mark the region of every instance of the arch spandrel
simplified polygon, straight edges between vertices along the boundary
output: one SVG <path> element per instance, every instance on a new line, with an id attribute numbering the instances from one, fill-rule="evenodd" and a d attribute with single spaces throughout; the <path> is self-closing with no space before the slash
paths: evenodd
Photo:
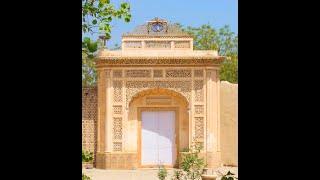
<path id="1" fill-rule="evenodd" d="M 170 95 L 176 96 L 183 97 L 186 101 L 188 105 L 191 99 L 192 83 L 190 80 L 181 80 L 179 81 L 127 81 L 126 84 L 126 106 L 128 109 L 130 103 L 134 97 L 138 96 L 144 93 L 151 93 L 153 92 L 158 93 L 162 91 L 162 92 L 172 94 Z M 153 91 L 148 91 L 148 90 L 152 90 Z"/>
<path id="2" fill-rule="evenodd" d="M 138 92 L 131 97 L 128 102 L 128 107 L 129 107 L 131 103 L 137 99 L 141 98 L 142 97 L 156 95 L 165 95 L 179 99 L 185 107 L 189 107 L 189 100 L 182 94 L 173 90 L 161 88 L 151 88 L 153 89 L 148 89 L 142 90 Z"/>

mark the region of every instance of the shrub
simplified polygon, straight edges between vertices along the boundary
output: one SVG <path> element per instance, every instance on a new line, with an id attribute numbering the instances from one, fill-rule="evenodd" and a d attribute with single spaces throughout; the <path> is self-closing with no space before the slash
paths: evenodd
<path id="1" fill-rule="evenodd" d="M 93 158 L 93 152 L 83 151 L 82 152 L 82 162 L 92 162 Z"/>
<path id="2" fill-rule="evenodd" d="M 91 178 L 90 177 L 85 175 L 86 174 L 82 174 L 82 180 L 91 180 Z"/>
<path id="3" fill-rule="evenodd" d="M 199 154 L 202 148 L 203 148 L 202 145 L 197 142 L 194 142 L 188 154 L 186 154 L 182 160 L 181 166 L 182 168 L 186 173 L 187 178 L 194 180 L 196 180 L 201 179 L 201 175 L 202 175 L 205 164 L 204 159 L 199 157 Z"/>
<path id="4" fill-rule="evenodd" d="M 168 173 L 167 172 L 167 171 L 164 166 L 159 166 L 158 176 L 159 180 L 165 180 L 166 177 Z"/>
<path id="5" fill-rule="evenodd" d="M 182 180 L 184 176 L 183 171 L 179 170 L 175 170 L 171 180 Z"/>
<path id="6" fill-rule="evenodd" d="M 234 174 L 229 171 L 228 170 L 227 174 L 223 175 L 221 179 L 222 180 L 234 180 L 239 178 L 235 177 L 235 174 Z"/>

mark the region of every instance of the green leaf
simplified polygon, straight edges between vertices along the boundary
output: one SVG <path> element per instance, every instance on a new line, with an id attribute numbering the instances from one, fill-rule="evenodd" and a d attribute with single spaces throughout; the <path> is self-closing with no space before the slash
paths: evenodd
<path id="1" fill-rule="evenodd" d="M 110 2 L 110 0 L 99 0 L 100 3 L 105 4 L 105 3 L 109 4 Z"/>

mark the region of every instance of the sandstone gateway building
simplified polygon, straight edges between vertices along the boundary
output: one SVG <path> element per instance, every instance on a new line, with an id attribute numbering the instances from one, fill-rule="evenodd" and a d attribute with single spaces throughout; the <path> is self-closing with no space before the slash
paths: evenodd
<path id="1" fill-rule="evenodd" d="M 97 93 L 97 116 L 95 140 L 97 144 L 94 148 L 95 154 L 95 167 L 103 169 L 133 169 L 147 167 L 156 167 L 160 164 L 169 167 L 178 167 L 183 151 L 191 146 L 193 142 L 201 143 L 204 147 L 201 154 L 205 159 L 207 166 L 213 168 L 225 164 L 237 164 L 236 160 L 235 129 L 227 129 L 235 132 L 221 132 L 222 123 L 220 116 L 220 93 L 219 66 L 226 58 L 218 55 L 217 51 L 209 50 L 193 50 L 193 38 L 182 30 L 177 25 L 169 23 L 165 20 L 156 18 L 137 28 L 132 32 L 124 34 L 122 38 L 122 50 L 116 50 L 100 49 L 96 65 L 98 74 Z M 226 144 L 226 152 L 223 151 L 223 140 Z"/>

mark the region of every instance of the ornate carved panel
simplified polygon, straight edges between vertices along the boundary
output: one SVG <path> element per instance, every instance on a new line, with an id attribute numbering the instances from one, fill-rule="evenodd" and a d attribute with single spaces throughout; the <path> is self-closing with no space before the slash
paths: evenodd
<path id="1" fill-rule="evenodd" d="M 202 70 L 194 70 L 194 77 L 203 77 L 204 73 L 204 71 Z"/>
<path id="2" fill-rule="evenodd" d="M 190 41 L 175 41 L 175 48 L 190 48 Z"/>
<path id="3" fill-rule="evenodd" d="M 83 88 L 82 93 L 82 148 L 87 151 L 94 152 L 96 151 L 96 138 L 97 132 L 96 128 L 97 122 L 97 106 L 98 102 L 97 97 L 97 88 Z"/>
<path id="4" fill-rule="evenodd" d="M 140 78 L 144 77 L 143 78 L 147 77 L 151 77 L 151 70 L 126 70 L 126 77 L 142 77 Z"/>
<path id="5" fill-rule="evenodd" d="M 163 77 L 163 70 L 153 70 L 153 76 L 156 77 Z"/>
<path id="6" fill-rule="evenodd" d="M 145 41 L 145 48 L 149 48 L 162 49 L 171 49 L 171 42 L 169 41 Z"/>
<path id="7" fill-rule="evenodd" d="M 113 77 L 116 78 L 121 78 L 122 76 L 122 70 L 113 70 Z"/>
<path id="8" fill-rule="evenodd" d="M 172 100 L 170 96 L 149 96 L 151 97 L 146 97 L 146 104 L 149 105 L 170 105 L 172 102 Z"/>
<path id="9" fill-rule="evenodd" d="M 114 106 L 113 109 L 113 113 L 116 114 L 122 114 L 122 106 Z"/>
<path id="10" fill-rule="evenodd" d="M 201 57 L 192 57 L 194 58 L 186 57 L 182 57 L 178 59 L 173 59 L 172 57 L 152 58 L 141 57 L 137 58 L 138 57 L 130 58 L 126 58 L 118 59 L 115 57 L 109 57 L 111 58 L 106 58 L 97 61 L 97 65 L 99 66 L 110 65 L 203 65 L 217 65 L 223 61 L 222 57 L 221 59 L 216 59 L 209 57 L 205 58 Z M 109 59 L 106 62 L 105 59 Z"/>
<path id="11" fill-rule="evenodd" d="M 106 70 L 105 73 L 106 78 L 110 78 L 110 71 L 112 70 Z"/>
<path id="12" fill-rule="evenodd" d="M 186 78 L 191 77 L 191 70 L 166 70 L 166 77 L 172 77 L 176 78 L 177 77 L 181 77 Z"/>
<path id="13" fill-rule="evenodd" d="M 191 81 L 187 81 L 181 80 L 179 81 L 127 81 L 126 84 L 126 103 L 127 105 L 134 95 L 143 90 L 150 89 L 159 88 L 163 88 L 172 90 L 180 93 L 189 101 L 190 101 L 191 91 Z"/>
<path id="14" fill-rule="evenodd" d="M 195 138 L 198 140 L 202 140 L 204 137 L 204 118 L 202 117 L 196 117 L 195 120 Z"/>
<path id="15" fill-rule="evenodd" d="M 195 97 L 195 101 L 198 102 L 202 102 L 204 98 L 203 87 L 203 80 L 195 80 L 194 83 Z"/>
<path id="16" fill-rule="evenodd" d="M 113 151 L 122 151 L 122 143 L 120 142 L 114 142 L 113 145 Z"/>
<path id="17" fill-rule="evenodd" d="M 204 112 L 204 106 L 202 105 L 195 105 L 195 114 L 198 115 L 202 115 Z"/>
<path id="18" fill-rule="evenodd" d="M 140 41 L 127 41 L 124 43 L 126 48 L 142 48 L 142 42 Z"/>
<path id="19" fill-rule="evenodd" d="M 122 81 L 113 81 L 114 93 L 114 97 L 113 95 L 114 101 L 115 102 L 122 102 Z"/>
<path id="20" fill-rule="evenodd" d="M 120 117 L 114 117 L 113 120 L 113 139 L 116 140 L 122 140 L 122 118 Z"/>

